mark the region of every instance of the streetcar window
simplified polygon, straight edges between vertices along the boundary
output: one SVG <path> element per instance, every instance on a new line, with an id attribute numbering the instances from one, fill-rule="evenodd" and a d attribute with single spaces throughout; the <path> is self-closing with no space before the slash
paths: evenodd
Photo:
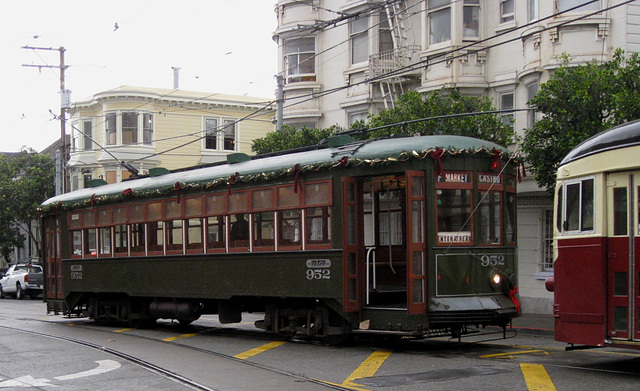
<path id="1" fill-rule="evenodd" d="M 188 217 L 194 217 L 202 215 L 202 200 L 199 196 L 198 198 L 190 198 L 186 200 L 185 205 L 185 216 Z"/>
<path id="2" fill-rule="evenodd" d="M 229 212 L 235 213 L 238 212 L 243 212 L 247 211 L 249 207 L 248 200 L 249 200 L 247 192 L 236 192 L 238 193 L 233 193 L 229 195 Z"/>
<path id="3" fill-rule="evenodd" d="M 205 199 L 205 207 L 207 215 L 214 215 L 223 214 L 225 211 L 225 201 L 226 197 L 222 194 L 214 194 L 216 195 L 207 196 Z"/>
<path id="4" fill-rule="evenodd" d="M 306 209 L 306 228 L 307 244 L 327 244 L 331 242 L 331 224 L 330 207 L 316 207 Z"/>
<path id="5" fill-rule="evenodd" d="M 443 243 L 470 243 L 472 239 L 471 234 L 471 190 L 455 189 L 437 189 L 437 220 L 438 242 Z"/>
<path id="6" fill-rule="evenodd" d="M 264 189 L 260 190 L 252 191 L 252 210 L 262 210 L 269 209 L 273 208 L 273 199 L 272 195 L 273 193 L 271 189 Z"/>
<path id="7" fill-rule="evenodd" d="M 144 229 L 145 225 L 141 223 L 140 223 L 130 225 L 131 229 L 131 253 L 144 254 L 145 250 L 145 234 Z"/>
<path id="8" fill-rule="evenodd" d="M 286 186 L 277 188 L 277 207 L 296 207 L 300 205 L 300 199 L 299 195 L 295 193 L 294 186 Z"/>
<path id="9" fill-rule="evenodd" d="M 564 186 L 564 198 L 559 193 L 559 202 L 562 202 L 562 211 L 564 212 L 562 228 L 563 231 L 592 231 L 594 228 L 594 179 L 587 179 L 569 183 Z"/>
<path id="10" fill-rule="evenodd" d="M 162 221 L 158 221 L 154 222 L 148 223 L 148 248 L 149 252 L 163 253 L 164 249 L 164 225 Z"/>
<path id="11" fill-rule="evenodd" d="M 249 223 L 246 218 L 246 214 L 237 214 L 231 216 L 230 243 L 230 247 L 236 247 L 249 248 Z"/>
<path id="12" fill-rule="evenodd" d="M 225 249 L 225 233 L 224 216 L 216 216 L 207 218 L 207 249 Z"/>
<path id="13" fill-rule="evenodd" d="M 122 224 L 126 223 L 127 219 L 126 212 L 126 207 L 121 207 L 117 208 L 113 208 L 113 223 L 118 224 Z"/>
<path id="14" fill-rule="evenodd" d="M 107 225 L 111 224 L 111 209 L 103 209 L 98 211 L 98 225 L 104 226 Z"/>
<path id="15" fill-rule="evenodd" d="M 111 230 L 110 226 L 105 228 L 99 228 L 99 252 L 100 256 L 111 254 Z"/>
<path id="16" fill-rule="evenodd" d="M 175 200 L 165 201 L 165 217 L 168 218 L 177 218 L 181 217 L 181 213 L 180 204 Z"/>
<path id="17" fill-rule="evenodd" d="M 584 231 L 593 230 L 594 224 L 594 182 L 592 178 L 588 180 L 583 180 L 582 183 L 581 206 L 581 230 Z"/>
<path id="18" fill-rule="evenodd" d="M 614 215 L 613 214 L 614 235 L 627 235 L 628 223 L 628 206 L 627 187 L 621 187 L 619 188 L 614 188 L 613 193 Z"/>
<path id="19" fill-rule="evenodd" d="M 82 231 L 78 230 L 71 232 L 71 236 L 72 246 L 71 250 L 72 256 L 82 257 Z"/>
<path id="20" fill-rule="evenodd" d="M 97 229 L 85 229 L 84 239 L 83 252 L 84 257 L 93 257 L 97 256 Z"/>
<path id="21" fill-rule="evenodd" d="M 319 205 L 326 204 L 330 203 L 331 199 L 331 193 L 330 182 L 323 182 L 319 183 L 314 183 L 305 185 L 305 205 Z M 355 191 L 353 187 L 349 189 Z M 354 193 L 349 193 L 352 195 Z"/>
<path id="22" fill-rule="evenodd" d="M 253 214 L 253 232 L 254 238 L 253 242 L 255 247 L 270 247 L 274 246 L 275 231 L 274 224 L 274 212 L 268 211 L 270 212 L 259 212 Z"/>
<path id="23" fill-rule="evenodd" d="M 287 210 L 279 212 L 279 233 L 278 246 L 299 246 L 301 243 L 301 210 Z"/>
<path id="24" fill-rule="evenodd" d="M 563 208 L 563 190 L 562 186 L 559 186 L 557 193 L 556 222 L 556 227 L 559 232 L 562 232 L 562 228 Z"/>
<path id="25" fill-rule="evenodd" d="M 379 231 L 379 245 L 403 245 L 404 234 L 403 225 L 403 217 L 402 204 L 404 201 L 404 190 L 400 189 L 396 190 L 385 189 L 377 193 L 379 209 L 378 217 Z"/>
<path id="26" fill-rule="evenodd" d="M 69 227 L 72 228 L 80 228 L 82 225 L 82 221 L 81 217 L 79 213 L 72 213 L 74 214 L 70 214 L 69 221 Z"/>
<path id="27" fill-rule="evenodd" d="M 501 244 L 501 193 L 495 192 L 489 192 L 484 194 L 478 209 L 479 225 L 479 242 L 484 245 Z"/>
<path id="28" fill-rule="evenodd" d="M 200 253 L 203 249 L 203 240 L 202 219 L 193 218 L 185 221 L 186 223 L 186 243 L 187 249 L 194 250 L 200 250 Z"/>
<path id="29" fill-rule="evenodd" d="M 166 242 L 166 246 L 167 250 L 176 251 L 181 252 L 183 247 L 183 220 L 172 220 L 165 222 L 166 232 L 167 238 Z"/>
<path id="30" fill-rule="evenodd" d="M 147 219 L 151 220 L 155 220 L 163 218 L 162 217 L 162 204 L 158 202 L 154 203 L 152 203 L 148 204 L 147 208 Z"/>
<path id="31" fill-rule="evenodd" d="M 131 222 L 140 222 L 144 221 L 145 216 L 144 215 L 145 208 L 143 203 L 139 205 L 134 205 L 129 207 L 129 217 Z"/>

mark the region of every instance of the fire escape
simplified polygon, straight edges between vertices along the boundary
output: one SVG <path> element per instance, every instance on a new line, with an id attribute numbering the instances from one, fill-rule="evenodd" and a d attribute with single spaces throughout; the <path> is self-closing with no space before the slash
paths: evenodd
<path id="1" fill-rule="evenodd" d="M 390 31 L 393 48 L 369 56 L 369 78 L 373 87 L 379 87 L 385 109 L 394 108 L 397 97 L 403 93 L 406 85 L 420 78 L 420 69 L 412 70 L 406 68 L 415 60 L 420 49 L 420 45 L 408 45 L 407 34 L 412 31 L 411 23 L 406 10 L 406 1 L 397 1 L 386 3 L 381 18 L 386 17 Z"/>

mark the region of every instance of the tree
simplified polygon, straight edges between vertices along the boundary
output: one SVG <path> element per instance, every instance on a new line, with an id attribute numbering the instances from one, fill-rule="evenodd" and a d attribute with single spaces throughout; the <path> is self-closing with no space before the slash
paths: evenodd
<path id="1" fill-rule="evenodd" d="M 32 231 L 30 222 L 37 218 L 37 208 L 45 200 L 54 194 L 55 165 L 51 156 L 39 154 L 32 150 L 24 150 L 12 155 L 0 155 L 0 254 L 9 260 L 14 247 L 22 247 L 25 239 L 25 234 L 37 243 L 36 236 Z"/>
<path id="2" fill-rule="evenodd" d="M 304 127 L 299 130 L 285 124 L 281 129 L 269 133 L 263 138 L 254 139 L 252 145 L 252 151 L 258 154 L 268 153 L 280 151 L 318 144 L 323 140 L 333 135 L 342 129 L 336 126 L 326 129 L 321 130 Z"/>
<path id="3" fill-rule="evenodd" d="M 566 55 L 562 56 L 562 65 L 555 70 L 548 81 L 541 85 L 539 93 L 528 103 L 545 115 L 532 128 L 527 130 L 522 145 L 530 170 L 534 175 L 539 186 L 544 187 L 552 192 L 555 186 L 557 167 L 563 157 L 582 141 L 604 130 L 630 120 L 640 118 L 640 62 L 637 53 L 625 58 L 624 51 L 618 50 L 611 61 L 603 64 L 594 61 L 582 66 L 569 66 L 570 58 Z"/>
<path id="4" fill-rule="evenodd" d="M 447 116 L 452 117 L 410 123 L 403 126 L 390 127 L 372 132 L 370 137 L 387 137 L 393 134 L 448 135 L 458 135 L 472 137 L 494 142 L 503 146 L 509 146 L 515 142 L 515 132 L 512 126 L 504 122 L 502 118 L 495 114 L 483 114 L 464 116 L 451 116 L 457 114 L 486 112 L 495 110 L 491 101 L 488 97 L 464 96 L 458 89 L 450 90 L 443 90 L 422 94 L 416 91 L 411 91 L 400 96 L 395 108 L 382 110 L 379 114 L 371 117 L 368 126 L 372 128 L 395 124 L 413 120 L 436 117 Z"/>
<path id="5" fill-rule="evenodd" d="M 352 125 L 352 129 L 370 129 L 419 119 L 456 114 L 492 111 L 496 109 L 487 97 L 476 97 L 464 96 L 457 90 L 449 90 L 443 90 L 425 94 L 414 91 L 408 92 L 399 97 L 396 108 L 383 110 L 378 114 L 370 117 L 367 123 L 360 121 Z M 507 147 L 515 142 L 515 133 L 512 127 L 495 114 L 483 114 L 481 115 L 465 116 L 423 121 L 381 129 L 369 132 L 364 132 L 354 137 L 367 138 L 387 137 L 400 134 L 411 135 L 417 134 L 424 135 L 447 134 L 474 137 L 494 142 Z M 252 150 L 257 153 L 273 152 L 305 146 L 314 145 L 342 130 L 338 125 L 322 130 L 304 128 L 300 130 L 284 125 L 282 130 L 269 133 L 266 137 L 254 140 Z"/>

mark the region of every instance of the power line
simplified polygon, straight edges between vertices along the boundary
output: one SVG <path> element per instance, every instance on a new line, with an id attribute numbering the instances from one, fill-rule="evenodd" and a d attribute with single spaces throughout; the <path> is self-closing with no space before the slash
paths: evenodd
<path id="1" fill-rule="evenodd" d="M 477 45 L 530 26 L 539 24 L 540 22 L 572 11 L 600 0 L 591 0 L 568 9 L 528 23 L 522 26 L 512 29 L 507 30 L 481 40 L 473 42 L 451 50 L 436 54 L 431 57 L 372 78 L 344 86 L 337 87 L 316 93 L 312 93 L 288 99 L 297 101 L 285 106 L 286 108 L 305 103 L 312 100 L 356 86 L 374 82 L 413 71 L 420 68 L 425 64 L 434 65 L 457 58 L 463 57 L 471 53 L 476 53 L 480 51 L 506 44 L 521 39 L 521 37 L 517 37 L 498 43 L 486 46 L 480 49 L 475 49 L 470 52 L 453 55 L 453 54 Z M 627 0 L 622 3 L 579 16 L 561 23 L 543 28 L 536 32 L 541 32 L 557 28 L 621 6 L 637 0 Z M 433 61 L 438 58 L 442 58 L 441 60 Z M 298 100 L 307 97 L 307 99 Z"/>

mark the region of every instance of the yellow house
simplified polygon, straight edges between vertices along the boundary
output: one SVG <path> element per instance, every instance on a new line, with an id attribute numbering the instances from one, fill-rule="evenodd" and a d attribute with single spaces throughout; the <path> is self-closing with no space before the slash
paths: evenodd
<path id="1" fill-rule="evenodd" d="M 252 140 L 263 136 L 276 129 L 272 121 L 275 107 L 273 101 L 263 98 L 185 91 L 177 89 L 162 89 L 123 86 L 99 93 L 87 99 L 73 103 L 69 120 L 71 139 L 68 170 L 72 191 L 89 186 L 88 182 L 93 179 L 102 179 L 109 183 L 119 182 L 137 172 L 141 175 L 147 174 L 151 168 L 163 167 L 169 170 L 224 161 L 228 154 L 239 152 L 250 154 Z"/>

